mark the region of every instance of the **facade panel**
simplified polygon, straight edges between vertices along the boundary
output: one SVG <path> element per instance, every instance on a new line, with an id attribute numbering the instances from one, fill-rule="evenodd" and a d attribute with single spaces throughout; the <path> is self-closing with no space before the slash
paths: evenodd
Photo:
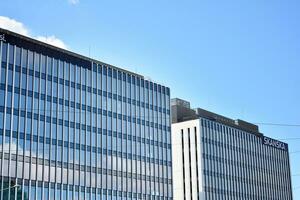
<path id="1" fill-rule="evenodd" d="M 1 65 L 0 78 L 0 168 L 1 176 L 0 199 L 34 199 L 38 200 L 47 199 L 61 200 L 66 199 L 172 199 L 172 179 L 170 117 L 170 93 L 169 88 L 144 79 L 142 76 L 63 50 L 33 40 L 1 29 L 1 33 L 4 37 L 0 44 L 0 61 Z"/>
<path id="2" fill-rule="evenodd" d="M 182 112 L 183 108 L 172 108 L 172 111 L 177 110 L 182 110 L 174 115 L 178 117 L 172 125 L 172 145 L 174 174 L 173 178 L 174 186 L 174 199 L 205 199 L 209 200 L 222 199 L 279 199 L 292 200 L 291 178 L 288 149 L 288 145 L 279 141 L 269 138 L 258 132 L 258 127 L 252 126 L 248 123 L 246 127 L 219 115 L 205 111 L 201 109 L 201 113 L 195 111 L 194 115 L 189 119 L 188 115 L 193 112 L 191 108 L 189 112 Z M 194 137 L 194 131 L 196 129 L 197 142 L 191 142 Z M 176 172 L 181 170 L 186 173 L 183 177 Z M 182 154 L 185 157 L 191 155 L 190 159 L 181 160 Z M 195 171 L 198 167 L 199 173 L 197 178 Z M 183 138 L 182 142 L 179 142 L 179 134 Z M 187 174 L 191 171 L 187 169 L 192 169 L 192 175 Z M 200 147 L 196 151 L 196 145 Z M 198 161 L 196 155 L 200 155 Z M 196 189 L 198 184 L 199 190 Z M 191 148 L 186 148 L 190 145 Z"/>

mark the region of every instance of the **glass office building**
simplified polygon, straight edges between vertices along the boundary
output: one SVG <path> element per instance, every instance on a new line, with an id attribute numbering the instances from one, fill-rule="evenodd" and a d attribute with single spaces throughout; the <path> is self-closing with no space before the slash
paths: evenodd
<path id="1" fill-rule="evenodd" d="M 217 200 L 239 200 L 243 199 L 260 200 L 292 200 L 292 192 L 288 145 L 282 142 L 267 137 L 260 133 L 257 126 L 241 120 L 234 120 L 199 108 L 195 109 L 190 109 L 189 102 L 178 99 L 172 99 L 171 103 L 172 117 L 172 129 L 173 175 L 174 200 L 190 200 L 194 199 Z"/>
<path id="2" fill-rule="evenodd" d="M 144 79 L 143 76 L 64 50 L 43 43 L 11 32 L 0 28 L 0 61 L 1 65 L 0 78 L 0 200 L 14 199 L 31 200 L 58 200 L 73 199 L 77 200 L 120 199 L 172 199 L 172 176 L 170 120 L 170 93 L 169 88 Z"/>

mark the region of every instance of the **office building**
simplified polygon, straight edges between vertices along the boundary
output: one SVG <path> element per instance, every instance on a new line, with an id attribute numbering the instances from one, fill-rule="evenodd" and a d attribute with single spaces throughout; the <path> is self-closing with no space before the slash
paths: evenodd
<path id="1" fill-rule="evenodd" d="M 270 138 L 265 136 L 259 132 L 258 126 L 241 120 L 234 120 L 199 108 L 191 110 L 189 102 L 179 99 L 172 99 L 171 103 L 172 123 L 172 135 L 173 175 L 174 200 L 197 200 L 201 199 L 210 200 L 230 200 L 234 199 L 239 200 L 243 199 L 264 200 L 292 200 L 292 191 L 288 146 L 287 144 Z"/>
<path id="2" fill-rule="evenodd" d="M 171 127 L 170 118 L 170 93 L 169 88 L 145 79 L 142 75 L 135 74 L 99 61 L 76 54 L 0 28 L 0 61 L 1 65 L 0 76 L 0 200 L 14 199 L 31 200 L 58 200 L 73 199 L 77 200 L 122 199 L 172 199 Z"/>

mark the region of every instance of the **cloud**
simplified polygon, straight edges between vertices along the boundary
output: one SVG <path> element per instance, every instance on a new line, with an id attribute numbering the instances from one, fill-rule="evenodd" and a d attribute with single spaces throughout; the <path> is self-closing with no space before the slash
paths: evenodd
<path id="1" fill-rule="evenodd" d="M 44 36 L 37 36 L 36 39 L 43 42 L 50 44 L 54 46 L 61 47 L 59 48 L 67 49 L 67 47 L 63 41 L 57 38 L 53 35 L 51 36 L 46 37 Z"/>
<path id="2" fill-rule="evenodd" d="M 68 0 L 69 3 L 73 5 L 75 5 L 79 3 L 79 0 Z"/>
<path id="3" fill-rule="evenodd" d="M 10 18 L 2 16 L 0 16 L 0 27 L 3 28 L 13 31 L 26 36 L 29 36 L 29 31 L 22 23 Z"/>
<path id="4" fill-rule="evenodd" d="M 22 35 L 34 38 L 38 40 L 49 44 L 55 46 L 62 48 L 67 49 L 67 45 L 61 40 L 55 36 L 54 35 L 48 36 L 40 36 L 42 35 L 35 36 L 31 34 L 29 29 L 22 23 L 10 18 L 4 16 L 0 16 L 0 27 L 17 33 Z M 77 0 L 73 0 L 71 1 L 75 1 Z"/>

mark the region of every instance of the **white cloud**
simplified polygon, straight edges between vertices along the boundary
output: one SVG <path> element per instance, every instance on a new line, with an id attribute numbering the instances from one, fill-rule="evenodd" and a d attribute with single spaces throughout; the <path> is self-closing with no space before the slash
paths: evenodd
<path id="1" fill-rule="evenodd" d="M 28 36 L 29 36 L 29 31 L 22 23 L 10 18 L 2 16 L 0 16 L 0 27 L 6 29 L 7 29 L 11 31 L 16 32 L 23 35 Z"/>
<path id="2" fill-rule="evenodd" d="M 62 40 L 61 40 L 57 38 L 53 35 L 51 36 L 46 37 L 44 36 L 37 36 L 36 39 L 38 40 L 52 45 L 55 46 L 65 49 L 67 49 L 67 47 Z"/>
<path id="3" fill-rule="evenodd" d="M 79 0 L 68 0 L 69 3 L 73 5 L 75 5 L 79 3 Z"/>
<path id="4" fill-rule="evenodd" d="M 29 29 L 22 23 L 10 18 L 4 16 L 0 16 L 0 27 L 17 33 L 22 35 L 32 37 L 38 40 L 49 44 L 55 46 L 62 48 L 67 49 L 67 45 L 61 40 L 55 36 L 54 35 L 48 36 L 40 36 L 42 35 L 35 36 L 31 34 Z M 75 1 L 77 0 L 72 0 Z"/>

